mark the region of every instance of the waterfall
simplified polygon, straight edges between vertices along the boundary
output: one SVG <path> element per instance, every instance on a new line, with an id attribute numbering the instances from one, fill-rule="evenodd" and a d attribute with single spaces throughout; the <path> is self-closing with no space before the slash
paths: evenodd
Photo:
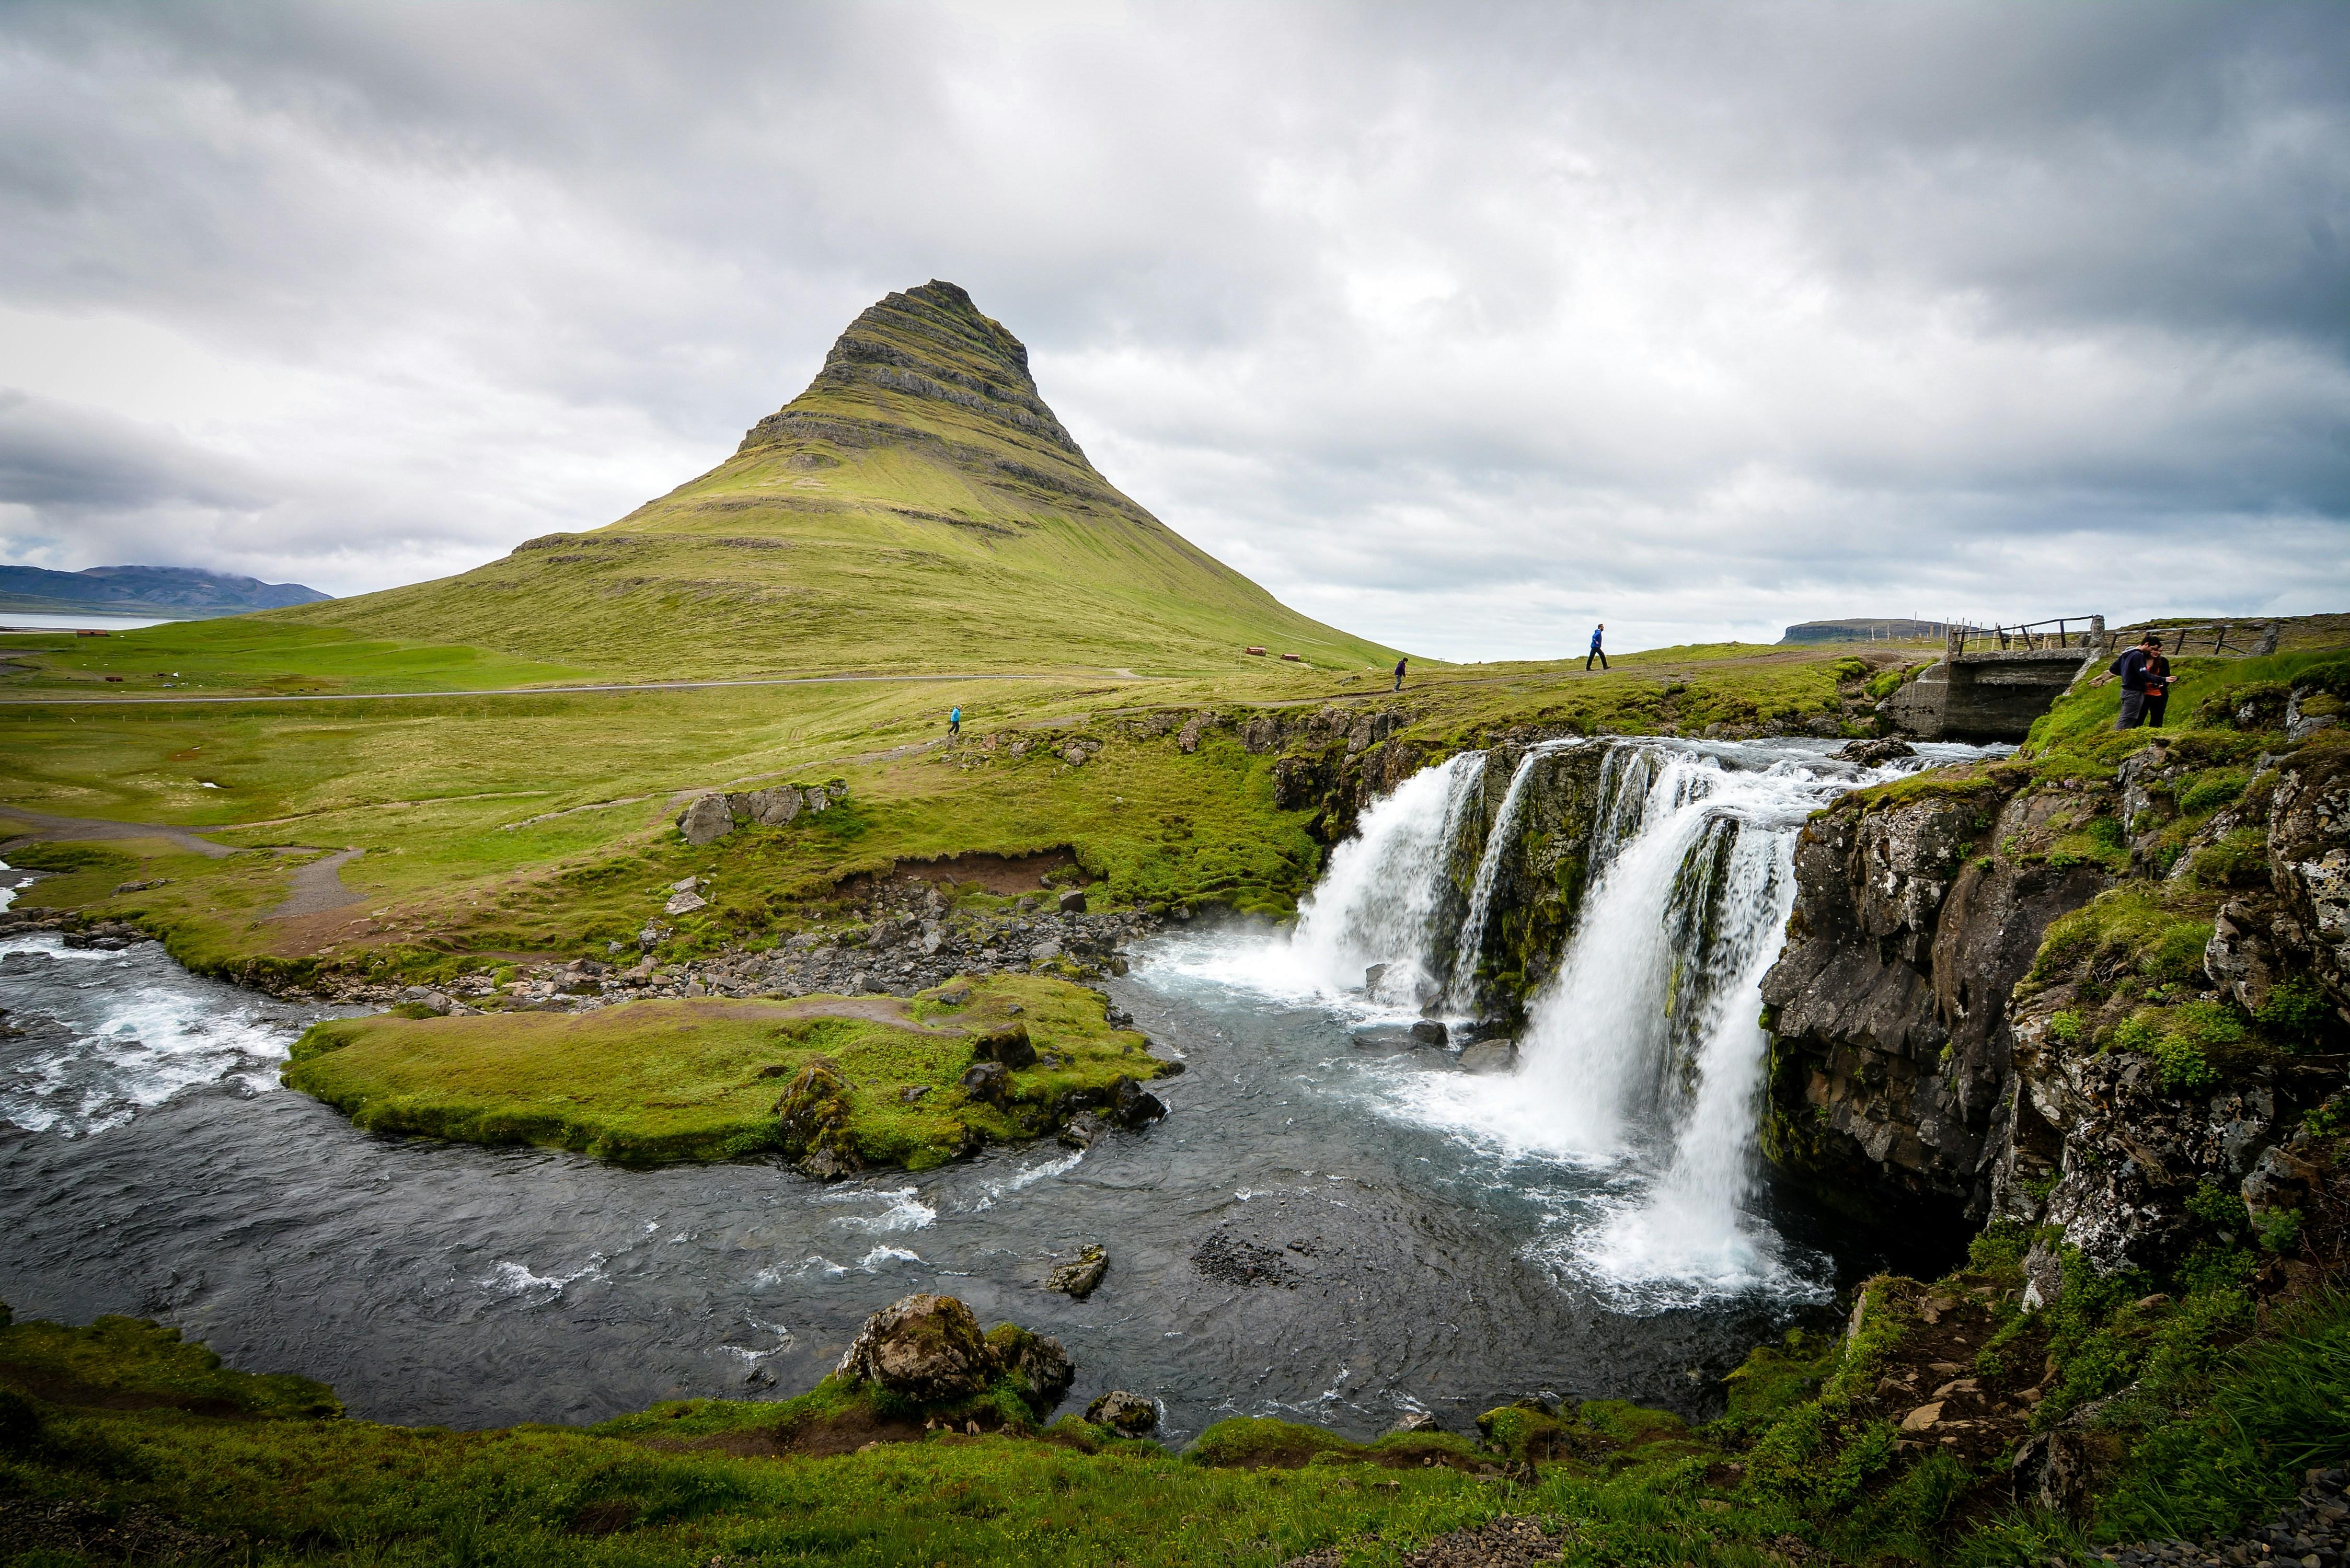
<path id="1" fill-rule="evenodd" d="M 1711 746 L 1622 740 L 1609 744 L 1584 848 L 1590 879 L 1555 975 L 1531 996 L 1515 1071 L 1495 1075 L 1419 1074 L 1392 1085 L 1398 1115 L 1445 1128 L 1514 1162 L 1546 1162 L 1586 1172 L 1608 1196 L 1583 1205 L 1544 1260 L 1601 1286 L 1628 1304 L 1660 1305 L 1790 1282 L 1776 1237 L 1750 1213 L 1766 1039 L 1759 1023 L 1761 978 L 1776 957 L 1794 892 L 1792 846 L 1804 816 L 1846 789 L 1892 775 L 1845 767 L 1795 743 Z M 1487 924 L 1500 866 L 1516 842 L 1534 756 L 1521 763 L 1486 845 L 1447 1001 L 1468 997 Z"/>
<path id="2" fill-rule="evenodd" d="M 1361 814 L 1357 835 L 1335 847 L 1322 879 L 1300 905 L 1298 919 L 1290 933 L 1238 951 L 1214 946 L 1167 959 L 1168 966 L 1273 996 L 1364 1002 L 1412 1012 L 1439 994 L 1452 964 L 1452 939 L 1461 914 L 1460 887 L 1483 824 L 1478 805 L 1485 773 L 1485 753 L 1471 751 L 1421 771 Z M 1366 971 L 1374 964 L 1386 966 L 1376 993 L 1366 1000 Z"/>
<path id="3" fill-rule="evenodd" d="M 1789 1250 L 1752 1206 L 1766 1040 L 1759 1023 L 1761 979 L 1777 955 L 1794 896 L 1794 846 L 1805 817 L 1846 791 L 1984 751 L 1942 743 L 1877 770 L 1832 758 L 1829 744 L 1804 738 L 1748 742 L 1612 738 L 1538 742 L 1517 759 L 1489 821 L 1486 804 L 1501 780 L 1482 753 L 1463 753 L 1421 772 L 1367 810 L 1286 934 L 1205 932 L 1168 942 L 1151 962 L 1160 975 L 1314 1009 L 1343 1028 L 1383 1024 L 1334 1059 L 1381 1116 L 1447 1137 L 1484 1168 L 1479 1180 L 1543 1216 L 1525 1255 L 1627 1311 L 1654 1311 L 1749 1293 L 1815 1294 L 1815 1270 Z M 1527 999 L 1514 1061 L 1482 1042 L 1474 1054 L 1395 1045 L 1393 1024 L 1422 1012 L 1476 1010 L 1481 972 L 1525 896 L 1543 899 L 1543 925 L 1527 925 L 1528 961 L 1556 962 Z"/>

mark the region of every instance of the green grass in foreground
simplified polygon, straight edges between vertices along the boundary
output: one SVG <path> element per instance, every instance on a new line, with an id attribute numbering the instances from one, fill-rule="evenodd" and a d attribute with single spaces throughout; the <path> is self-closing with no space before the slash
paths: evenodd
<path id="1" fill-rule="evenodd" d="M 536 1143 L 632 1162 L 743 1158 L 789 1148 L 777 1106 L 804 1069 L 819 1063 L 842 1085 L 841 1133 L 866 1164 L 931 1168 L 977 1141 L 1008 1141 L 1050 1131 L 1072 1096 L 1105 1095 L 1120 1076 L 1148 1081 L 1166 1066 L 1145 1053 L 1142 1035 L 1108 1027 L 1097 994 L 1048 977 L 999 976 L 972 985 L 942 987 L 908 1004 L 904 1026 L 872 1015 L 891 999 L 767 1001 L 694 999 L 638 1001 L 581 1014 L 508 1013 L 411 1019 L 390 1013 L 318 1023 L 296 1044 L 284 1079 L 376 1131 L 494 1143 Z M 1015 1023 L 1025 1028 L 1035 1051 L 1061 1059 L 1015 1071 L 1003 1105 L 972 1099 L 956 1082 L 973 1059 L 973 1039 Z M 928 1091 L 909 1103 L 903 1092 L 917 1085 Z M 966 989 L 967 1002 L 945 1000 Z"/>
<path id="2" fill-rule="evenodd" d="M 1902 1457 L 1866 1410 L 1866 1391 L 1914 1325 L 1898 1311 L 1874 1311 L 1864 1334 L 1817 1355 L 1759 1355 L 1785 1373 L 1742 1379 L 1731 1418 L 1699 1433 L 1659 1413 L 1600 1401 L 1556 1413 L 1516 1406 L 1487 1414 L 1482 1442 L 1439 1433 L 1357 1444 L 1319 1428 L 1252 1418 L 1218 1424 L 1182 1457 L 1063 1417 L 1049 1427 L 1004 1389 L 955 1406 L 994 1435 L 919 1431 L 927 1412 L 827 1380 L 807 1395 L 775 1402 L 684 1400 L 585 1428 L 534 1426 L 468 1434 L 343 1420 L 317 1384 L 232 1373 L 170 1331 L 116 1318 L 80 1330 L 31 1323 L 0 1328 L 0 1520 L 43 1501 L 89 1501 L 103 1520 L 172 1523 L 251 1563 L 596 1565 L 1031 1563 L 1035 1561 L 1271 1566 L 1326 1545 L 1357 1568 L 1397 1563 L 1421 1542 L 1508 1513 L 1541 1515 L 1565 1531 L 1568 1564 L 1679 1563 L 1748 1568 L 1803 1561 L 1982 1565 L 2085 1561 L 2087 1543 L 2227 1528 L 2291 1496 L 2301 1467 L 2350 1458 L 2350 1301 L 2321 1293 L 2230 1349 L 2243 1299 L 2220 1283 L 2157 1307 L 2124 1300 L 2142 1281 L 2087 1290 L 2046 1343 L 2071 1365 L 2060 1394 L 2136 1382 L 2106 1428 L 2123 1447 L 2089 1528 L 2002 1502 L 2003 1462 Z M 68 1547 L 9 1559 L 55 1568 L 99 1560 Z M 834 1452 L 891 1422 L 910 1440 Z M 2012 1270 L 2013 1251 L 1978 1263 Z"/>

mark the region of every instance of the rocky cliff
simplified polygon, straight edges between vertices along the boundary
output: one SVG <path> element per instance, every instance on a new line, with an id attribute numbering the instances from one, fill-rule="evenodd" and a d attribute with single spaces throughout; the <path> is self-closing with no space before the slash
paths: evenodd
<path id="1" fill-rule="evenodd" d="M 2004 1219 L 2034 1227 L 2033 1290 L 2053 1293 L 2068 1248 L 2101 1270 L 2170 1263 L 2210 1231 L 2251 1223 L 2280 1231 L 2332 1154 L 2314 1145 L 2309 1113 L 2342 1087 L 2350 1047 L 2350 738 L 2302 716 L 2326 707 L 2340 665 L 2295 682 L 2220 687 L 2175 735 L 2088 731 L 2019 760 L 1943 770 L 1845 798 L 1805 826 L 1795 856 L 1800 888 L 1785 949 L 1762 988 L 1773 1044 L 1765 1147 L 1779 1165 L 1856 1214 L 1973 1223 Z"/>

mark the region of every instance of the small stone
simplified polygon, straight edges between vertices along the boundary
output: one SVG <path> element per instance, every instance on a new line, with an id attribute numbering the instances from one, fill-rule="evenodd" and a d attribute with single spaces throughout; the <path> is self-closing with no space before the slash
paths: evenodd
<path id="1" fill-rule="evenodd" d="M 1076 1260 L 1057 1266 L 1050 1272 L 1045 1282 L 1046 1289 L 1065 1293 L 1076 1300 L 1086 1300 L 1099 1284 L 1107 1272 L 1107 1259 L 1106 1250 L 1098 1244 L 1087 1244 Z"/>
<path id="2" fill-rule="evenodd" d="M 1061 893 L 1058 899 L 1058 909 L 1065 914 L 1083 914 L 1087 912 L 1087 897 L 1083 889 L 1070 889 Z"/>
<path id="3" fill-rule="evenodd" d="M 1093 1111 L 1086 1110 L 1076 1113 L 1060 1131 L 1057 1141 L 1064 1146 L 1082 1152 L 1089 1149 L 1107 1129 L 1101 1118 Z"/>
<path id="4" fill-rule="evenodd" d="M 987 1061 L 974 1064 L 962 1075 L 958 1084 L 971 1099 L 1001 1105 L 1008 1096 L 1010 1088 L 1010 1073 L 1001 1063 Z"/>
<path id="5" fill-rule="evenodd" d="M 1441 1021 L 1424 1019 L 1411 1023 L 1409 1033 L 1413 1043 L 1418 1045 L 1442 1047 L 1449 1043 L 1449 1033 L 1446 1026 Z"/>
<path id="6" fill-rule="evenodd" d="M 706 907 L 708 901 L 696 892 L 690 889 L 673 894 L 665 903 L 663 912 L 671 916 L 681 916 L 692 913 Z"/>
<path id="7" fill-rule="evenodd" d="M 1940 1419 L 1943 1405 L 1938 1401 L 1917 1407 L 1906 1416 L 1900 1424 L 1900 1429 L 1906 1432 L 1922 1432 L 1938 1424 Z"/>

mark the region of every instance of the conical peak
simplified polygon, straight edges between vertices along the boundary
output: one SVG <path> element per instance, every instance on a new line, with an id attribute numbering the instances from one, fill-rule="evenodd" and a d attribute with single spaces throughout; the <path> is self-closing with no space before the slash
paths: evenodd
<path id="1" fill-rule="evenodd" d="M 842 416 L 840 393 L 859 403 L 909 399 L 950 406 L 982 418 L 1006 435 L 1017 431 L 1023 445 L 1041 441 L 1084 464 L 1085 455 L 1036 391 L 1024 346 L 1003 326 L 979 310 L 965 289 L 951 282 L 934 280 L 902 292 L 893 292 L 861 313 L 834 343 L 817 376 L 797 399 L 749 431 L 744 451 L 800 434 L 811 415 Z"/>

